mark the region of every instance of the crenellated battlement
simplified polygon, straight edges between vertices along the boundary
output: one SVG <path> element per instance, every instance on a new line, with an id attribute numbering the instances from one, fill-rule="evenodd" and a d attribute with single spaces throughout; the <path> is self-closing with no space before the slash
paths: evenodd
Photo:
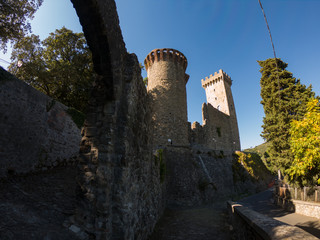
<path id="1" fill-rule="evenodd" d="M 221 69 L 220 68 L 219 72 L 215 72 L 213 76 L 212 74 L 208 77 L 204 77 L 206 78 L 201 80 L 202 86 L 204 88 L 205 88 L 210 85 L 214 84 L 220 81 L 221 80 L 223 80 L 230 84 L 230 86 L 232 85 L 232 81 L 230 76 Z"/>
<path id="2" fill-rule="evenodd" d="M 164 48 L 162 49 L 155 49 L 150 52 L 147 56 L 144 61 L 144 63 L 146 70 L 156 61 L 161 61 L 171 60 L 180 63 L 183 67 L 185 71 L 187 67 L 187 60 L 185 56 L 179 51 L 174 49 L 168 48 Z"/>

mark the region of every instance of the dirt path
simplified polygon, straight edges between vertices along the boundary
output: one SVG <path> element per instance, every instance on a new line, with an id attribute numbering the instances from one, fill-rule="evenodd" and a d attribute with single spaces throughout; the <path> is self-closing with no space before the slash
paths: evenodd
<path id="1" fill-rule="evenodd" d="M 208 206 L 195 208 L 181 209 L 167 209 L 164 214 L 157 226 L 153 234 L 150 238 L 150 240 L 225 240 L 230 239 L 229 226 L 227 223 L 226 203 L 224 201 L 215 204 L 214 206 Z"/>

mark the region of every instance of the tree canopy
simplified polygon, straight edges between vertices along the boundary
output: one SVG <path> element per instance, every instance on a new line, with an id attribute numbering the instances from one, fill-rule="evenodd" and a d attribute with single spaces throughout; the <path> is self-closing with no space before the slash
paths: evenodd
<path id="1" fill-rule="evenodd" d="M 267 59 L 266 61 L 257 61 L 261 67 L 260 71 L 262 75 L 260 82 L 261 88 L 261 95 L 262 99 L 261 104 L 263 105 L 265 114 L 262 127 L 263 131 L 261 135 L 270 145 L 268 152 L 270 156 L 270 162 L 274 171 L 281 168 L 282 172 L 289 167 L 293 159 L 289 141 L 290 137 L 289 129 L 291 120 L 302 120 L 306 110 L 306 105 L 310 98 L 315 96 L 311 86 L 307 87 L 299 82 L 301 81 L 293 77 L 292 73 L 286 70 L 287 64 L 280 59 L 277 59 L 278 70 L 277 70 L 275 59 Z"/>
<path id="2" fill-rule="evenodd" d="M 293 120 L 291 124 L 290 130 L 291 140 L 290 138 L 291 149 L 294 155 L 294 160 L 290 167 L 286 171 L 287 174 L 289 174 L 289 180 L 303 186 L 309 185 L 312 186 L 320 183 L 320 107 L 318 99 L 312 99 L 307 105 L 306 112 L 302 120 Z"/>
<path id="3" fill-rule="evenodd" d="M 65 27 L 55 31 L 48 37 L 42 41 L 35 35 L 28 36 L 23 38 L 14 44 L 11 59 L 13 63 L 9 67 L 9 71 L 13 73 L 19 78 L 32 86 L 66 105 L 74 108 L 80 111 L 84 112 L 88 101 L 90 87 L 94 77 L 93 65 L 90 51 L 86 43 L 83 33 L 75 33 Z"/>
<path id="4" fill-rule="evenodd" d="M 2 0 L 0 6 L 0 38 L 1 42 L 0 49 L 2 49 L 5 53 L 7 49 L 7 42 L 13 43 L 24 37 L 27 33 L 31 32 L 31 26 L 28 20 L 32 19 L 36 11 L 42 4 L 43 0 Z"/>

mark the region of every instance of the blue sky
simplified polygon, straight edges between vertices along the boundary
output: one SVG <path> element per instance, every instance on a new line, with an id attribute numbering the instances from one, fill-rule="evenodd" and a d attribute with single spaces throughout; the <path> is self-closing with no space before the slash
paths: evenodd
<path id="1" fill-rule="evenodd" d="M 260 74 L 257 60 L 264 60 L 273 56 L 271 44 L 262 13 L 257 0 L 136 0 L 116 0 L 120 22 L 125 43 L 128 51 L 137 54 L 139 61 L 143 62 L 146 55 L 155 48 L 174 48 L 182 52 L 188 59 L 187 73 L 191 76 L 187 85 L 188 117 L 190 122 L 197 121 L 202 122 L 201 106 L 206 100 L 204 91 L 201 86 L 201 79 L 221 69 L 228 73 L 233 80 L 232 90 L 237 113 L 242 149 L 261 144 L 264 140 L 260 137 L 262 121 L 264 115 L 260 95 Z M 289 64 L 288 69 L 296 78 L 300 78 L 302 83 L 307 85 L 312 84 L 316 94 L 320 95 L 320 83 L 319 79 L 320 61 L 320 1 L 316 0 L 261 0 L 267 15 L 278 57 Z M 78 19 L 70 1 L 64 0 L 44 0 L 43 6 L 38 10 L 32 23 L 33 33 L 39 35 L 42 40 L 56 29 L 64 26 L 76 32 L 82 31 Z M 10 61 L 10 53 L 4 56 L 1 52 L 0 58 Z M 0 61 L 0 65 L 7 68 L 7 64 Z M 142 76 L 147 76 L 145 71 Z"/>

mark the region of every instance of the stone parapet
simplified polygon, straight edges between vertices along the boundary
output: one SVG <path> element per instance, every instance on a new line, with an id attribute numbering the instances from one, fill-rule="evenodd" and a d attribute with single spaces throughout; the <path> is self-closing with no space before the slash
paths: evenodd
<path id="1" fill-rule="evenodd" d="M 201 80 L 202 86 L 204 88 L 205 88 L 210 85 L 214 84 L 221 80 L 223 80 L 230 84 L 230 86 L 232 85 L 232 81 L 230 76 L 221 69 L 220 68 L 219 72 L 215 72 L 213 76 L 212 74 L 208 77 L 204 77 L 206 78 Z"/>
<path id="2" fill-rule="evenodd" d="M 144 64 L 146 68 L 146 70 L 156 61 L 168 61 L 168 60 L 176 62 L 182 65 L 184 70 L 186 70 L 187 66 L 187 60 L 185 56 L 179 51 L 174 49 L 168 48 L 164 48 L 162 49 L 155 49 L 150 52 L 147 56 L 144 61 Z M 188 81 L 189 77 L 189 75 L 186 76 L 188 76 L 186 80 L 186 82 Z"/>
<path id="3" fill-rule="evenodd" d="M 228 210 L 233 229 L 233 239 L 256 239 L 267 240 L 272 239 L 277 240 L 284 239 L 299 240 L 301 239 L 308 240 L 319 239 L 314 236 L 306 232 L 300 228 L 286 224 L 271 218 L 263 215 L 239 204 L 234 202 L 228 201 Z"/>

